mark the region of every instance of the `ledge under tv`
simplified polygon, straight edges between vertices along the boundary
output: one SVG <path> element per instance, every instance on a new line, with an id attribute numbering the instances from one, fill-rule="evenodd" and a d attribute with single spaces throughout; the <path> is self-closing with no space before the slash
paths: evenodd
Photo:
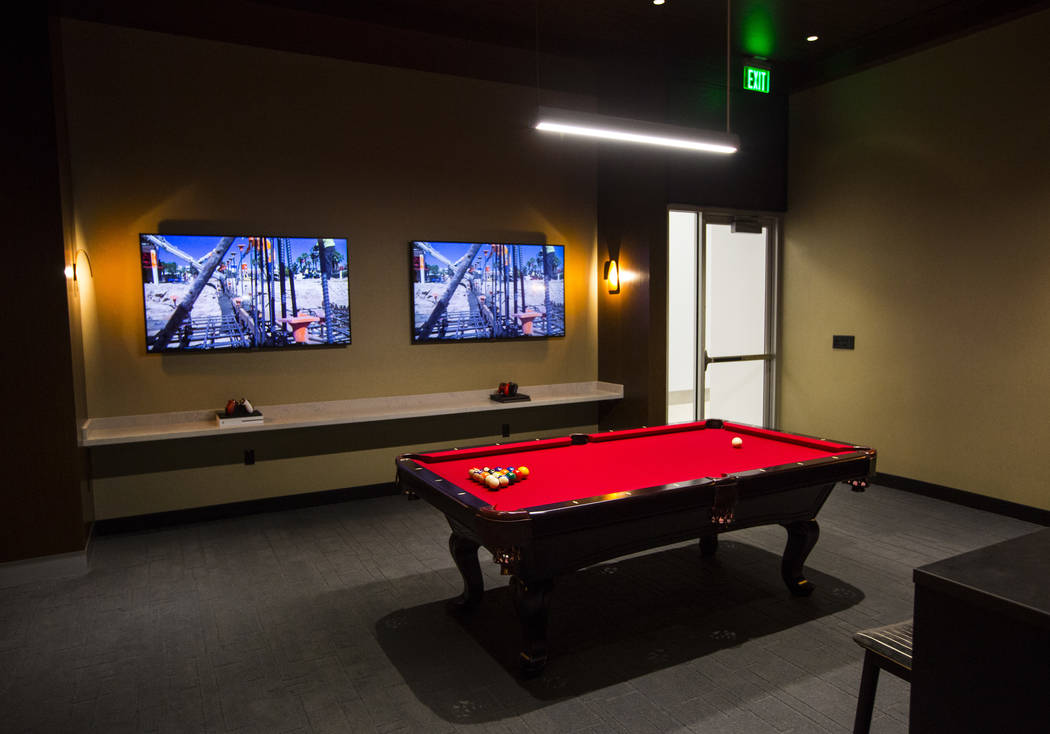
<path id="1" fill-rule="evenodd" d="M 410 243 L 412 318 L 412 344 L 422 343 L 540 339 L 565 336 L 565 302 L 564 245 L 415 240 Z"/>
<path id="2" fill-rule="evenodd" d="M 188 353 L 276 349 L 306 349 L 350 345 L 348 244 L 346 238 L 141 234 L 139 239 L 145 325 L 145 345 L 148 353 Z"/>

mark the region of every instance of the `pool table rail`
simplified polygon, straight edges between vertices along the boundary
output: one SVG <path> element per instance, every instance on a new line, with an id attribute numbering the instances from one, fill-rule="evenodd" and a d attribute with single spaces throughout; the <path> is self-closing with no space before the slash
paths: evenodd
<path id="1" fill-rule="evenodd" d="M 763 468 L 736 472 L 717 477 L 705 477 L 617 492 L 601 494 L 514 510 L 497 510 L 482 498 L 427 468 L 427 459 L 420 454 L 404 454 L 397 458 L 397 482 L 404 493 L 423 497 L 439 509 L 469 525 L 472 518 L 479 523 L 503 523 L 530 520 L 537 534 L 561 532 L 563 523 L 578 529 L 580 524 L 605 523 L 609 518 L 623 515 L 625 502 L 636 512 L 655 515 L 692 508 L 710 499 L 709 508 L 720 489 L 746 482 L 751 493 L 780 492 L 790 488 L 867 478 L 874 474 L 876 457 L 873 449 L 860 448 L 851 451 Z M 807 469 L 804 478 L 795 479 L 800 468 Z M 744 527 L 736 523 L 729 523 L 726 530 Z"/>

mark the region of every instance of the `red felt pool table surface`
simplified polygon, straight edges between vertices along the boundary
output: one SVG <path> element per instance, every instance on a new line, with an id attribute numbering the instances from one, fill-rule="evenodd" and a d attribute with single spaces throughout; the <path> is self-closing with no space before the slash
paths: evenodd
<path id="1" fill-rule="evenodd" d="M 416 461 L 499 511 L 513 511 L 709 477 L 716 478 L 735 473 L 830 457 L 857 449 L 851 445 L 726 422 L 714 429 L 701 422 L 589 435 L 587 443 L 573 445 L 568 438 L 561 438 L 415 455 Z M 529 478 L 493 492 L 467 478 L 471 467 L 517 467 L 528 466 Z M 730 445 L 734 436 L 743 439 L 740 449 Z"/>

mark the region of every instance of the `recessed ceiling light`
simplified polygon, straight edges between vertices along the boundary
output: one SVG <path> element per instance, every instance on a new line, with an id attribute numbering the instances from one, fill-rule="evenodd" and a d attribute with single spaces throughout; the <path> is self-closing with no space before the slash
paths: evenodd
<path id="1" fill-rule="evenodd" d="M 653 4 L 657 6 L 663 5 L 665 2 L 665 0 L 653 0 Z"/>
<path id="2" fill-rule="evenodd" d="M 818 40 L 819 40 L 819 36 L 815 35 L 811 35 L 806 37 L 806 41 L 809 42 L 814 42 Z"/>

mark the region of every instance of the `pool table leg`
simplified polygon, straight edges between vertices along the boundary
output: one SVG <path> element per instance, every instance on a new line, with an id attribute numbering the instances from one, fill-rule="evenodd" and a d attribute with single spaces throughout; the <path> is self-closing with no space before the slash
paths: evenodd
<path id="1" fill-rule="evenodd" d="M 805 520 L 788 523 L 783 525 L 787 531 L 788 538 L 783 557 L 781 570 L 783 579 L 792 595 L 799 596 L 809 596 L 815 587 L 804 577 L 803 566 L 806 559 L 818 540 L 819 534 L 819 526 L 815 520 Z"/>
<path id="2" fill-rule="evenodd" d="M 542 671 L 547 661 L 547 644 L 546 633 L 550 595 L 553 585 L 552 580 L 525 581 L 514 575 L 509 583 L 513 603 L 521 624 L 523 641 L 520 656 L 521 671 L 527 676 L 535 675 Z"/>
<path id="3" fill-rule="evenodd" d="M 484 591 L 484 585 L 478 557 L 479 544 L 454 532 L 449 537 L 449 548 L 454 561 L 464 581 L 464 591 L 460 596 L 450 600 L 450 606 L 457 611 L 468 611 L 477 607 L 481 602 Z"/>
<path id="4" fill-rule="evenodd" d="M 711 534 L 709 535 L 702 535 L 699 539 L 699 546 L 702 557 L 708 557 L 716 554 L 718 546 L 718 534 Z"/>

